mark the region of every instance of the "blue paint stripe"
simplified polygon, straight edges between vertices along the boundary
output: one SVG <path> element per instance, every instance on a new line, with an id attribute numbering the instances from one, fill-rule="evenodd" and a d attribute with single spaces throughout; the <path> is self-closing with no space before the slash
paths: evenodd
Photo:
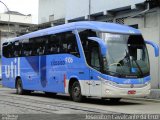
<path id="1" fill-rule="evenodd" d="M 28 62 L 34 71 L 34 72 L 39 73 L 39 56 L 32 56 L 30 57 L 25 57 Z"/>

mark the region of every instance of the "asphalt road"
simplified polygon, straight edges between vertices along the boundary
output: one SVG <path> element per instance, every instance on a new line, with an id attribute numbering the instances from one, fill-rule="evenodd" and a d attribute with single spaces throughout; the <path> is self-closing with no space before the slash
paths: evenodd
<path id="1" fill-rule="evenodd" d="M 2 88 L 0 88 L 0 112 L 1 116 L 0 117 L 1 119 L 5 119 L 7 117 L 15 118 L 16 119 L 18 113 L 18 119 L 31 120 L 37 119 L 41 120 L 46 119 L 44 120 L 51 119 L 61 119 L 70 120 L 74 119 L 78 120 L 81 119 L 85 119 L 87 114 L 121 114 L 119 115 L 126 114 L 160 114 L 160 102 L 150 101 L 141 101 L 135 100 L 123 99 L 118 103 L 112 103 L 108 100 L 94 99 L 88 98 L 82 103 L 78 103 L 71 101 L 69 97 L 68 96 L 58 95 L 54 97 L 50 96 L 46 96 L 45 94 L 41 92 L 37 92 L 33 93 L 30 95 L 18 95 L 16 94 L 14 89 Z M 11 115 L 16 115 L 14 116 L 7 116 L 8 114 Z"/>

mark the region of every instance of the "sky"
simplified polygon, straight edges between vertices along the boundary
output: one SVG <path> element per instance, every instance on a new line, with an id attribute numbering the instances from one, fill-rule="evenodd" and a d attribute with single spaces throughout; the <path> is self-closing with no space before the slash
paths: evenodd
<path id="1" fill-rule="evenodd" d="M 31 14 L 32 16 L 32 23 L 37 24 L 38 22 L 38 0 L 0 0 L 1 1 L 5 3 L 8 7 L 10 11 L 16 11 L 26 15 Z M 0 13 L 3 13 L 5 10 L 6 12 L 6 10 L 5 6 L 1 3 L 0 4 Z"/>

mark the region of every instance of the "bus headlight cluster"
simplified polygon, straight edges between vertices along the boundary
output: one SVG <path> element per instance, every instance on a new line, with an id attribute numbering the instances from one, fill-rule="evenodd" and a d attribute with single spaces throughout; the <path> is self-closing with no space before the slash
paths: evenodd
<path id="1" fill-rule="evenodd" d="M 106 93 L 110 93 L 110 90 L 108 89 L 105 90 Z"/>
<path id="2" fill-rule="evenodd" d="M 118 84 L 115 82 L 113 82 L 109 80 L 107 80 L 98 76 L 98 77 L 102 82 L 103 83 L 107 85 L 112 85 L 116 86 Z"/>
<path id="3" fill-rule="evenodd" d="M 148 81 L 144 83 L 146 84 L 144 85 L 149 85 L 150 83 L 150 81 Z"/>
<path id="4" fill-rule="evenodd" d="M 112 85 L 116 86 L 118 84 L 116 82 L 108 81 L 110 80 L 106 80 L 103 82 L 107 85 Z"/>

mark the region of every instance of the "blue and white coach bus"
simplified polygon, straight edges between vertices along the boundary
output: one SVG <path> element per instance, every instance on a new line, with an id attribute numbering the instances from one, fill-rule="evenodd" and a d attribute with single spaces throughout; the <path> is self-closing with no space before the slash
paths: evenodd
<path id="1" fill-rule="evenodd" d="M 37 31 L 8 40 L 8 42 L 3 43 L 2 58 L 2 82 L 3 86 L 11 88 L 16 88 L 18 94 L 29 93 L 33 91 L 43 91 L 46 93 L 60 93 L 69 94 L 73 100 L 78 102 L 82 100 L 83 96 L 92 97 L 108 98 L 117 101 L 124 97 L 143 97 L 149 95 L 151 87 L 150 83 L 151 79 L 150 74 L 150 67 L 148 54 L 146 44 L 152 45 L 155 51 L 155 56 L 159 56 L 159 49 L 157 45 L 150 41 L 144 40 L 140 31 L 136 29 L 127 26 L 110 23 L 87 21 L 79 22 L 70 23 Z"/>

